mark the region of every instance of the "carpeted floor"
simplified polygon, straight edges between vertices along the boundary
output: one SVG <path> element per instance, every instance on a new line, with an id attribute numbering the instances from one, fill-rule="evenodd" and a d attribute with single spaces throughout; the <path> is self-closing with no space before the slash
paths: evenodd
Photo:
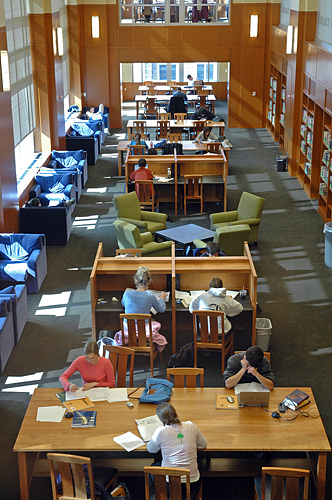
<path id="1" fill-rule="evenodd" d="M 288 172 L 276 172 L 276 157 L 280 152 L 265 129 L 246 130 L 226 128 L 225 134 L 235 147 L 230 153 L 230 173 L 228 179 L 228 211 L 236 208 L 243 190 L 262 196 L 266 199 L 259 235 L 259 245 L 251 249 L 258 276 L 258 302 L 262 311 L 259 317 L 270 318 L 273 327 L 270 342 L 271 362 L 278 386 L 312 386 L 328 436 L 332 437 L 331 397 L 332 383 L 329 368 L 332 358 L 331 334 L 332 312 L 332 270 L 324 266 L 324 225 L 316 210 L 316 203 L 309 200 L 296 179 L 289 177 Z M 89 179 L 73 217 L 72 233 L 67 247 L 47 247 L 48 273 L 39 294 L 28 296 L 29 320 L 19 343 L 15 348 L 0 380 L 0 415 L 3 427 L 0 451 L 0 500 L 19 499 L 17 456 L 11 452 L 34 386 L 59 387 L 58 377 L 76 356 L 81 354 L 83 345 L 91 337 L 91 323 L 89 277 L 99 241 L 104 243 L 104 255 L 114 255 L 116 244 L 112 223 L 115 219 L 113 197 L 123 193 L 124 179 L 117 176 L 117 141 L 124 136 L 126 119 L 131 118 L 135 108 L 126 106 L 122 129 L 110 131 L 96 165 L 89 167 Z M 251 500 L 253 496 L 253 480 L 240 481 L 236 478 L 204 481 L 204 499 L 221 498 Z M 176 216 L 168 211 L 171 207 L 161 205 L 160 210 L 170 213 L 172 222 L 168 222 L 168 227 L 194 221 L 209 228 L 209 213 L 217 210 L 215 206 L 206 206 L 203 216 L 194 212 L 193 206 L 186 219 L 181 213 Z M 205 371 L 205 384 L 209 386 L 223 385 L 219 365 L 212 357 L 201 361 Z M 33 481 L 32 500 L 50 499 L 49 479 Z M 143 498 L 142 481 L 127 479 L 136 500 Z M 332 499 L 332 460 L 328 457 L 326 499 Z M 157 374 L 163 375 L 170 351 L 168 346 L 163 364 L 157 361 Z M 217 113 L 225 117 L 227 112 L 224 102 L 218 102 Z M 242 339 L 241 348 L 246 348 L 247 339 Z"/>

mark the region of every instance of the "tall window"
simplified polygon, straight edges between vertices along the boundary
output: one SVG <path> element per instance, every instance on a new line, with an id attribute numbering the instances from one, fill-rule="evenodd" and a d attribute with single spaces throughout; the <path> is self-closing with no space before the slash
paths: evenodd
<path id="1" fill-rule="evenodd" d="M 120 23 L 123 24 L 153 24 L 170 25 L 174 24 L 223 23 L 228 24 L 229 20 L 229 0 L 121 0 L 120 4 Z"/>
<path id="2" fill-rule="evenodd" d="M 10 86 L 9 67 L 8 52 L 6 51 L 0 51 L 0 56 L 1 76 L 0 87 L 0 91 L 4 92 L 5 91 L 10 91 Z"/>
<path id="3" fill-rule="evenodd" d="M 202 80 L 205 82 L 209 82 L 218 81 L 218 63 L 214 62 L 202 63 L 194 62 L 196 63 L 132 63 L 132 78 L 133 82 L 152 81 L 158 82 L 175 81 L 186 81 L 189 74 L 195 79 Z"/>

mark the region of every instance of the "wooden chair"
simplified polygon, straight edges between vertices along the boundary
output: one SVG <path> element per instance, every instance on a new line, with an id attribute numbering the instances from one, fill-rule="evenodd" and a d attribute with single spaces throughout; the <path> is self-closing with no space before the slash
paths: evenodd
<path id="1" fill-rule="evenodd" d="M 182 134 L 180 133 L 169 133 L 167 136 L 167 141 L 170 142 L 181 142 L 182 138 Z"/>
<path id="2" fill-rule="evenodd" d="M 154 476 L 154 494 L 153 498 L 156 500 L 177 500 L 181 499 L 190 500 L 190 469 L 159 467 L 150 467 L 144 467 L 145 489 L 145 500 L 150 500 L 151 496 L 150 497 L 149 478 L 149 473 Z M 181 476 L 186 476 L 186 492 L 185 496 L 182 496 Z M 195 500 L 202 500 L 202 482 L 200 488 L 196 496 Z M 166 476 L 169 476 L 169 482 L 166 481 Z M 169 488 L 169 495 L 167 491 Z"/>
<path id="3" fill-rule="evenodd" d="M 186 215 L 187 202 L 195 202 L 200 201 L 201 209 L 201 215 L 203 212 L 203 175 L 199 174 L 189 174 L 184 176 L 184 194 L 183 198 L 184 206 L 184 215 Z"/>
<path id="4" fill-rule="evenodd" d="M 116 253 L 115 254 L 116 256 L 120 255 L 124 255 L 129 254 L 134 257 L 141 257 L 142 255 L 142 251 L 141 249 L 137 249 L 130 248 L 126 249 L 116 249 Z"/>
<path id="5" fill-rule="evenodd" d="M 96 500 L 100 498 L 100 494 L 96 496 L 95 489 L 95 480 L 102 484 L 107 491 L 112 485 L 112 490 L 117 484 L 117 469 L 108 467 L 96 466 L 92 469 L 91 458 L 67 454 L 53 453 L 48 453 L 47 456 L 49 463 L 53 496 L 53 500 L 57 500 L 63 498 L 67 500 L 78 500 L 87 499 Z M 58 493 L 56 478 L 58 472 L 61 474 L 62 495 Z M 87 467 L 89 482 L 90 494 L 88 497 L 85 476 L 83 466 Z"/>
<path id="6" fill-rule="evenodd" d="M 162 121 L 164 120 L 157 120 L 157 124 L 156 137 L 157 140 L 162 139 L 167 139 L 167 136 L 170 132 L 170 121 L 168 120 Z"/>
<path id="7" fill-rule="evenodd" d="M 171 119 L 171 113 L 166 113 L 167 112 L 163 113 L 157 113 L 157 120 L 164 121 L 170 121 Z"/>
<path id="8" fill-rule="evenodd" d="M 269 352 L 265 352 L 263 353 L 264 355 L 268 360 L 269 361 L 270 361 L 270 357 L 271 353 Z M 234 351 L 234 354 L 242 353 L 246 351 Z"/>
<path id="9" fill-rule="evenodd" d="M 206 144 L 206 149 L 208 153 L 222 154 L 221 153 L 221 147 L 222 147 L 220 142 L 211 142 Z"/>
<path id="10" fill-rule="evenodd" d="M 226 338 L 225 334 L 224 319 L 224 312 L 220 311 L 201 310 L 193 311 L 194 350 L 194 367 L 197 367 L 197 349 L 218 350 L 222 351 L 222 374 L 225 369 L 225 359 L 228 354 L 233 355 L 233 331 L 229 332 Z M 219 324 L 221 327 L 221 334 L 219 334 Z"/>
<path id="11" fill-rule="evenodd" d="M 170 375 L 174 376 L 174 387 L 179 387 L 184 388 L 182 387 L 196 388 L 197 377 L 199 374 L 200 380 L 200 387 L 203 388 L 204 386 L 204 368 L 199 368 L 181 367 L 179 368 L 167 368 L 167 380 L 171 381 L 170 380 Z"/>
<path id="12" fill-rule="evenodd" d="M 274 499 L 275 500 L 308 500 L 309 496 L 309 481 L 310 471 L 303 469 L 275 467 L 262 467 L 262 476 L 255 477 L 255 499 L 266 500 Z"/>
<path id="13" fill-rule="evenodd" d="M 145 150 L 145 146 L 143 145 L 137 145 L 139 144 L 135 145 L 129 146 L 129 150 L 131 155 L 138 156 L 144 156 Z"/>
<path id="14" fill-rule="evenodd" d="M 144 140 L 150 139 L 150 135 L 147 131 L 147 127 L 146 120 L 134 120 L 133 123 L 132 134 L 132 138 L 134 139 L 135 137 L 135 135 L 138 131 L 141 135 L 141 139 Z"/>
<path id="15" fill-rule="evenodd" d="M 209 94 L 209 90 L 207 89 L 199 89 L 197 92 L 198 96 L 208 96 Z"/>
<path id="16" fill-rule="evenodd" d="M 153 376 L 153 363 L 159 352 L 156 348 L 155 344 L 152 341 L 152 329 L 151 314 L 120 314 L 120 320 L 122 336 L 122 344 L 125 348 L 125 331 L 128 331 L 128 346 L 134 350 L 136 354 L 150 355 L 150 370 L 152 378 Z M 147 341 L 147 331 L 148 331 L 151 341 Z M 127 320 L 127 330 L 124 325 L 124 320 Z M 148 322 L 148 329 L 146 332 L 146 319 Z M 161 352 L 160 354 L 160 359 L 162 359 Z"/>
<path id="17" fill-rule="evenodd" d="M 157 111 L 157 107 L 156 100 L 154 94 L 152 95 L 149 94 L 149 90 L 147 93 L 145 105 L 145 110 L 144 115 L 147 120 L 147 118 L 151 118 L 155 119 L 156 117 Z"/>
<path id="18" fill-rule="evenodd" d="M 183 123 L 187 118 L 187 113 L 174 113 L 174 119 L 176 123 Z"/>
<path id="19" fill-rule="evenodd" d="M 205 122 L 203 121 L 195 121 L 195 119 L 192 123 L 192 129 L 191 136 L 194 140 L 203 129 L 205 125 Z"/>
<path id="20" fill-rule="evenodd" d="M 139 201 L 141 209 L 151 208 L 152 212 L 154 212 L 156 207 L 160 208 L 159 207 L 159 196 L 155 195 L 153 180 L 135 180 L 135 188 Z"/>
<path id="21" fill-rule="evenodd" d="M 149 80 L 147 81 L 143 81 L 143 85 L 148 86 L 152 86 L 153 84 L 153 82 Z"/>
<path id="22" fill-rule="evenodd" d="M 133 387 L 134 362 L 135 356 L 135 350 L 127 347 L 122 347 L 110 345 L 103 345 L 103 357 L 108 357 L 112 364 L 114 372 L 116 383 L 116 387 L 126 387 L 126 379 L 128 360 L 129 355 L 130 357 L 129 387 Z"/>

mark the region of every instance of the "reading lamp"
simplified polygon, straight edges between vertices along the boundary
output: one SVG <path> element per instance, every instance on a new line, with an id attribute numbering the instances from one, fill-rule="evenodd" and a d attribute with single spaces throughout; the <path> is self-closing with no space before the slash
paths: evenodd
<path id="1" fill-rule="evenodd" d="M 250 37 L 257 37 L 258 35 L 258 15 L 251 15 L 250 18 Z"/>
<path id="2" fill-rule="evenodd" d="M 92 16 L 92 38 L 99 38 L 99 16 Z"/>

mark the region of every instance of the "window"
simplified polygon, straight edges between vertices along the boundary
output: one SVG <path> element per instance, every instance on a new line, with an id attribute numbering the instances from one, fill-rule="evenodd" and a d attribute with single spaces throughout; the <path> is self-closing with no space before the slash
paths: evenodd
<path id="1" fill-rule="evenodd" d="M 120 24 L 160 24 L 162 25 L 208 23 L 223 23 L 228 24 L 229 20 L 229 0 L 121 0 L 120 4 Z"/>
<path id="2" fill-rule="evenodd" d="M 177 81 L 187 81 L 187 76 L 190 74 L 195 79 L 203 80 L 205 82 L 209 82 L 218 81 L 218 63 L 214 62 L 208 62 L 200 63 L 197 62 L 193 63 L 132 63 L 132 82 L 138 82 L 151 81 L 156 82 Z"/>
<path id="3" fill-rule="evenodd" d="M 10 84 L 9 67 L 8 52 L 6 51 L 0 51 L 0 58 L 1 74 L 0 91 L 10 91 Z"/>

